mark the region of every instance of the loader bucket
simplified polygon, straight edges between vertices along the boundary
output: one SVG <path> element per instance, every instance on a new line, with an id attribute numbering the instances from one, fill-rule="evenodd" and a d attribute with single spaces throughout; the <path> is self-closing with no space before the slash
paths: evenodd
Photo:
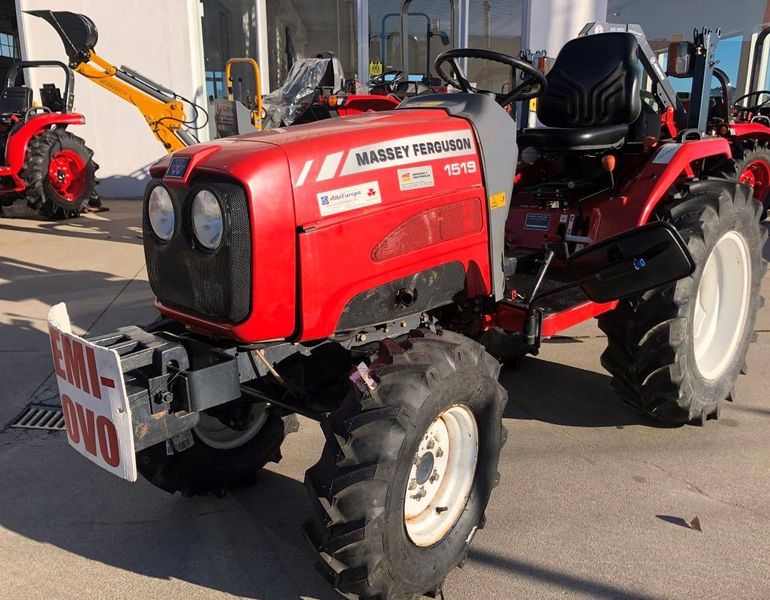
<path id="1" fill-rule="evenodd" d="M 61 38 L 70 62 L 70 67 L 75 68 L 80 64 L 89 60 L 90 53 L 94 48 L 98 39 L 98 31 L 93 21 L 85 15 L 63 11 L 40 10 L 26 11 L 26 13 L 43 19 L 52 25 Z"/>

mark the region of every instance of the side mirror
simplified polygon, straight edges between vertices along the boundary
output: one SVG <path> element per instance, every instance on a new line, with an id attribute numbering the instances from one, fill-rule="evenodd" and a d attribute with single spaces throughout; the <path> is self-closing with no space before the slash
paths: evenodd
<path id="1" fill-rule="evenodd" d="M 686 41 L 681 42 L 672 42 L 668 48 L 668 57 L 666 73 L 669 76 L 679 78 L 688 77 L 693 75 L 694 64 L 692 58 L 694 47 L 693 43 Z"/>
<path id="2" fill-rule="evenodd" d="M 647 225 L 628 230 L 610 238 L 597 242 L 570 256 L 566 263 L 584 292 L 592 301 L 601 303 L 632 296 L 690 275 L 695 270 L 695 264 L 686 245 L 675 228 L 668 223 L 654 222 Z"/>

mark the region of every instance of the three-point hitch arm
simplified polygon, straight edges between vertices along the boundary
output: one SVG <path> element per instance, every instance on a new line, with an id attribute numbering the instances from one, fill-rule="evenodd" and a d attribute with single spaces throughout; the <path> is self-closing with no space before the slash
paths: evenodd
<path id="1" fill-rule="evenodd" d="M 62 11 L 36 10 L 26 12 L 50 23 L 62 39 L 72 69 L 109 91 L 137 107 L 155 136 L 170 153 L 198 142 L 189 129 L 195 128 L 199 106 L 126 66 L 116 67 L 96 54 L 94 49 L 99 35 L 93 21 L 84 15 Z M 185 103 L 193 108 L 194 118 L 188 119 L 185 112 Z"/>

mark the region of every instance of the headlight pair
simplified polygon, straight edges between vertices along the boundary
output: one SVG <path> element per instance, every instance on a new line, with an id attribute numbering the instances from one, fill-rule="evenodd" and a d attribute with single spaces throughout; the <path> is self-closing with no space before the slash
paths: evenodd
<path id="1" fill-rule="evenodd" d="M 196 240 L 205 248 L 209 250 L 214 250 L 218 248 L 221 242 L 223 234 L 223 216 L 220 204 L 216 196 L 209 189 L 201 189 L 195 195 L 192 201 L 191 212 L 192 229 Z M 153 231 L 162 241 L 169 241 L 174 233 L 175 225 L 175 214 L 173 204 L 168 190 L 163 185 L 158 185 L 151 190 L 148 205 L 148 218 Z"/>

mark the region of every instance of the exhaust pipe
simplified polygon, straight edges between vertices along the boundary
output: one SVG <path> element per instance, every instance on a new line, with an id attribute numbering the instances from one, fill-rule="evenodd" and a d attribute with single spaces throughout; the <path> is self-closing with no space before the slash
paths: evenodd
<path id="1" fill-rule="evenodd" d="M 61 39 L 70 62 L 70 67 L 75 68 L 80 64 L 88 61 L 98 39 L 98 31 L 93 21 L 85 15 L 63 11 L 40 10 L 24 11 L 24 12 L 49 22 L 59 35 Z"/>

